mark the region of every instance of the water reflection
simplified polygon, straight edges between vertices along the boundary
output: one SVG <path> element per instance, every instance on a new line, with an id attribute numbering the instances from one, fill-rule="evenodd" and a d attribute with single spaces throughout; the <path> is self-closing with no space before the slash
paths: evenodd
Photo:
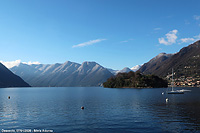
<path id="1" fill-rule="evenodd" d="M 118 89 L 96 88 L 83 88 L 69 87 L 67 88 L 30 88 L 0 89 L 0 126 L 4 128 L 22 128 L 41 129 L 45 128 L 52 129 L 56 132 L 78 132 L 82 131 L 89 132 L 116 132 L 114 131 L 128 132 L 132 131 L 139 132 L 166 132 L 199 131 L 200 125 L 200 96 L 199 98 L 200 89 L 196 88 L 191 88 L 192 92 L 188 92 L 183 95 L 162 95 L 161 93 L 166 90 L 162 88 L 154 89 Z M 169 101 L 167 104 L 164 100 L 169 97 Z M 85 110 L 81 110 L 81 106 L 85 106 Z M 12 99 L 7 99 L 8 95 L 10 95 Z"/>
<path id="2" fill-rule="evenodd" d="M 165 104 L 164 101 L 162 105 L 162 103 L 155 103 L 152 105 L 152 114 L 153 112 L 155 116 L 157 116 L 159 120 L 162 124 L 163 131 L 164 130 L 168 130 L 176 132 L 189 131 L 198 131 L 200 127 L 200 112 L 199 114 L 200 107 L 199 88 L 189 88 L 192 89 L 192 92 L 187 92 L 183 95 L 166 95 L 161 97 L 167 97 L 169 98 L 169 102 Z M 160 98 L 158 97 L 158 99 L 162 99 Z"/>
<path id="3" fill-rule="evenodd" d="M 14 126 L 17 124 L 18 112 L 19 112 L 18 109 L 17 104 L 14 99 L 16 98 L 11 96 L 11 99 L 8 99 L 8 96 L 11 94 L 9 90 L 2 93 L 1 92 L 0 99 L 0 124 L 1 126 L 5 126 L 9 128 L 17 128 L 17 126 Z M 13 93 L 12 95 L 14 95 Z"/>

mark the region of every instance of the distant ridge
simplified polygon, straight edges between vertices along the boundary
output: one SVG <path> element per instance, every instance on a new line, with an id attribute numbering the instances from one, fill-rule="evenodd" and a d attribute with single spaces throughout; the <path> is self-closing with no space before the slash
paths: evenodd
<path id="1" fill-rule="evenodd" d="M 126 67 L 121 70 L 117 72 L 119 73 L 127 73 L 133 70 L 129 69 L 131 68 Z"/>
<path id="2" fill-rule="evenodd" d="M 12 71 L 16 74 L 20 76 L 27 82 L 31 85 L 37 87 L 49 87 L 49 86 L 53 87 L 57 87 L 78 86 L 99 86 L 104 82 L 110 77 L 114 75 L 113 74 L 105 68 L 95 62 L 84 62 L 81 64 L 76 63 L 68 61 L 62 64 L 60 63 L 52 64 L 35 64 L 29 65 L 21 63 L 21 64 L 10 69 Z"/>
<path id="3" fill-rule="evenodd" d="M 142 67 L 138 70 L 141 72 L 145 74 L 155 74 L 155 71 L 161 67 L 161 63 L 173 56 L 173 54 L 160 53 L 160 54 L 153 58 L 148 62 L 141 66 Z"/>
<path id="4" fill-rule="evenodd" d="M 131 68 L 131 69 L 127 67 L 126 67 L 121 70 L 117 70 L 109 69 L 108 67 L 108 69 L 112 74 L 117 75 L 119 73 L 127 73 L 131 71 L 135 72 L 143 65 L 137 65 Z"/>
<path id="5" fill-rule="evenodd" d="M 171 73 L 171 69 L 173 68 L 175 70 L 176 74 L 175 76 L 179 77 L 182 76 L 199 76 L 200 72 L 200 40 L 194 43 L 189 45 L 189 46 L 183 48 L 178 52 L 175 54 L 167 55 L 169 54 L 163 54 L 158 56 L 158 57 L 154 58 L 147 63 L 146 63 L 139 69 L 142 73 L 149 74 L 153 74 L 164 77 Z"/>
<path id="6" fill-rule="evenodd" d="M 3 87 L 30 87 L 30 85 L 28 84 L 18 76 L 14 74 L 1 63 L 0 64 L 0 85 L 1 89 Z"/>

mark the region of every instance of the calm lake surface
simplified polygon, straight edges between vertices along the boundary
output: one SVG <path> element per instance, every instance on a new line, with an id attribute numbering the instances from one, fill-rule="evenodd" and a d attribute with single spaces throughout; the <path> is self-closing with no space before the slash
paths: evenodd
<path id="1" fill-rule="evenodd" d="M 77 132 L 200 132 L 200 88 L 185 88 L 193 91 L 189 92 L 185 92 L 185 94 L 171 95 L 162 95 L 161 93 L 167 90 L 167 88 L 145 89 L 112 89 L 97 87 L 56 87 L 52 88 L 0 88 L 0 133 L 4 130 L 31 129 L 32 133 L 34 129 L 41 130 L 45 129 L 56 133 Z M 167 104 L 165 98 L 169 98 L 169 102 Z M 81 110 L 81 106 L 85 106 L 85 110 Z M 7 99 L 9 95 L 11 98 Z"/>

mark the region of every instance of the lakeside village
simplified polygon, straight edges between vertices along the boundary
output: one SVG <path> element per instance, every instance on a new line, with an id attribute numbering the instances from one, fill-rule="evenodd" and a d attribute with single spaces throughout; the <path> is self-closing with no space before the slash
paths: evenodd
<path id="1" fill-rule="evenodd" d="M 200 76 L 192 77 L 188 77 L 182 76 L 178 78 L 174 78 L 173 80 L 174 84 L 174 87 L 200 87 Z M 171 83 L 172 79 L 171 80 L 172 75 L 169 75 L 166 77 L 169 82 L 167 83 L 169 83 L 168 86 L 171 87 Z"/>

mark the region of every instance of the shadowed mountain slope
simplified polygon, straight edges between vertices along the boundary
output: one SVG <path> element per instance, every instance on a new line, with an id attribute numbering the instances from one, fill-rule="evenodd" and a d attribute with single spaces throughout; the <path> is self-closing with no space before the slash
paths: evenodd
<path id="1" fill-rule="evenodd" d="M 2 64 L 0 62 L 0 87 L 30 87 L 30 85 L 28 84 L 18 76 L 14 74 Z"/>
<path id="2" fill-rule="evenodd" d="M 198 76 L 200 73 L 200 40 L 188 46 L 183 48 L 177 53 L 169 56 L 164 56 L 168 54 L 162 54 L 164 55 L 160 56 L 154 60 L 155 59 L 150 60 L 149 62 L 144 64 L 139 70 L 143 73 L 148 74 L 153 74 L 164 77 L 171 73 L 172 67 L 176 73 L 177 78 L 178 77 L 183 76 Z"/>

